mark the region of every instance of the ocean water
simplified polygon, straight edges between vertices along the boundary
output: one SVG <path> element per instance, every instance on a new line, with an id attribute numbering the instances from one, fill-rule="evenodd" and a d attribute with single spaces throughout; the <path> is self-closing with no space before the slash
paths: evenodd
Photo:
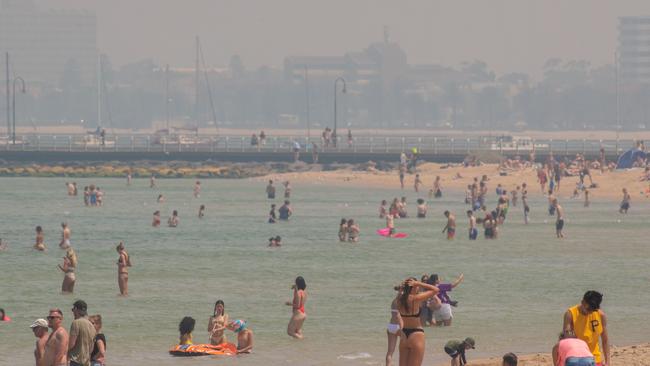
<path id="1" fill-rule="evenodd" d="M 193 180 L 159 180 L 157 189 L 149 189 L 147 180 L 135 180 L 129 188 L 122 179 L 76 179 L 80 188 L 94 182 L 106 192 L 104 208 L 83 207 L 82 196 L 67 197 L 62 178 L 0 178 L 0 237 L 8 243 L 8 250 L 0 252 L 0 304 L 14 320 L 0 325 L 0 365 L 31 364 L 34 339 L 29 326 L 34 319 L 46 316 L 49 308 L 60 307 L 64 312 L 66 329 L 72 320 L 71 305 L 77 298 L 87 301 L 90 314 L 102 314 L 108 349 L 107 364 L 115 365 L 379 365 L 383 363 L 392 287 L 408 276 L 434 272 L 449 280 L 463 272 L 466 281 L 451 293 L 458 302 L 452 328 L 427 328 L 426 365 L 446 360 L 441 347 L 449 339 L 473 336 L 478 348 L 469 353 L 470 359 L 509 352 L 549 352 L 560 329 L 564 310 L 578 302 L 585 291 L 593 288 L 605 294 L 603 307 L 608 316 L 611 343 L 619 345 L 648 341 L 650 322 L 650 291 L 649 202 L 635 195 L 629 216 L 618 215 L 616 202 L 596 202 L 586 210 L 579 201 L 562 200 L 567 213 L 566 240 L 555 240 L 553 218 L 548 217 L 543 197 L 532 197 L 531 225 L 524 225 L 521 207 L 512 208 L 499 240 L 468 241 L 461 194 L 449 193 L 430 204 L 429 218 L 398 220 L 397 228 L 412 235 L 407 239 L 385 239 L 374 234 L 385 223 L 376 217 L 379 200 L 403 195 L 400 190 L 335 187 L 313 184 L 294 185 L 292 199 L 295 213 L 289 223 L 266 224 L 270 201 L 265 197 L 263 180 L 204 180 L 200 199 L 192 197 Z M 217 299 L 224 299 L 229 317 L 245 319 L 255 334 L 254 354 L 230 358 L 173 358 L 166 352 L 178 339 L 178 323 L 184 315 L 196 318 L 195 343 L 207 342 L 207 320 Z M 304 341 L 292 340 L 285 333 L 291 309 L 283 304 L 292 296 L 290 288 L 297 274 L 306 278 L 308 297 Z M 61 221 L 69 222 L 79 261 L 74 295 L 61 295 L 62 273 L 56 268 L 64 253 L 58 246 Z M 128 298 L 117 297 L 115 245 L 123 239 L 133 261 Z M 362 227 L 361 243 L 338 243 L 337 236 L 339 218 L 354 217 Z M 152 212 L 161 209 L 163 223 L 174 208 L 180 210 L 179 228 L 151 228 Z M 444 209 L 451 209 L 458 217 L 457 240 L 448 242 L 442 233 Z M 43 253 L 32 250 L 35 226 L 43 225 L 49 250 Z M 268 237 L 278 235 L 283 237 L 282 249 L 266 248 Z M 407 189 L 410 210 L 414 215 L 416 194 Z M 208 206 L 205 219 L 196 218 L 199 204 Z M 160 192 L 168 199 L 163 205 L 155 202 Z"/>

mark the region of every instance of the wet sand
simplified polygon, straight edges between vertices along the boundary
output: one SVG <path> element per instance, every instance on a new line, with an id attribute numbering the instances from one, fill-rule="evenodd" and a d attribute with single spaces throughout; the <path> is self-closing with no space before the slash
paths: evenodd
<path id="1" fill-rule="evenodd" d="M 643 343 L 645 344 L 621 347 L 612 347 L 611 352 L 613 365 L 628 366 L 646 366 L 650 365 L 650 343 Z M 519 361 L 518 366 L 553 366 L 551 354 L 534 354 L 532 355 L 518 355 Z M 502 366 L 501 357 L 484 360 L 469 361 L 467 365 L 476 366 Z M 442 363 L 437 366 L 446 366 L 450 363 Z M 471 357 L 471 353 L 468 353 L 468 357 Z"/>

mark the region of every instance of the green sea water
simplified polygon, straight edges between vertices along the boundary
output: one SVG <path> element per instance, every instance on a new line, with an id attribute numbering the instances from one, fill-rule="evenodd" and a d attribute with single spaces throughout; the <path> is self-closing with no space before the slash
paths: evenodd
<path id="1" fill-rule="evenodd" d="M 409 239 L 385 239 L 374 234 L 385 223 L 376 216 L 380 200 L 406 195 L 413 215 L 417 196 L 413 191 L 335 187 L 313 184 L 294 185 L 291 199 L 295 213 L 289 223 L 266 224 L 270 201 L 265 197 L 263 180 L 203 180 L 201 198 L 192 197 L 193 180 L 159 180 L 156 189 L 150 189 L 147 180 L 135 180 L 129 188 L 122 179 L 77 179 L 78 186 L 97 184 L 105 191 L 105 207 L 85 208 L 81 196 L 68 198 L 61 178 L 0 178 L 0 237 L 8 243 L 8 249 L 0 253 L 0 305 L 14 321 L 0 325 L 0 365 L 31 364 L 34 339 L 29 326 L 34 319 L 46 316 L 49 308 L 60 307 L 64 312 L 66 329 L 72 320 L 71 305 L 77 298 L 87 301 L 90 314 L 102 314 L 107 342 L 107 365 L 378 365 L 383 363 L 393 286 L 408 276 L 434 272 L 450 280 L 462 271 L 466 281 L 450 294 L 458 302 L 452 328 L 426 328 L 427 346 L 425 364 L 446 360 L 441 347 L 449 339 L 473 336 L 478 347 L 468 355 L 472 358 L 512 352 L 549 352 L 560 329 L 564 310 L 578 302 L 585 291 L 593 288 L 605 294 L 603 307 L 608 316 L 611 342 L 618 345 L 649 341 L 650 318 L 650 293 L 649 202 L 636 195 L 628 216 L 619 215 L 616 202 L 595 202 L 586 210 L 579 201 L 564 200 L 567 239 L 555 240 L 553 219 L 547 216 L 543 197 L 532 197 L 531 225 L 524 225 L 521 207 L 512 208 L 499 240 L 467 241 L 463 194 L 446 192 L 443 198 L 430 203 L 429 218 L 398 220 L 397 229 L 410 234 Z M 207 321 L 216 299 L 224 299 L 229 317 L 247 320 L 256 337 L 253 355 L 233 358 L 172 358 L 166 350 L 178 340 L 178 322 L 186 314 L 197 319 L 194 342 L 208 342 Z M 69 222 L 79 261 L 74 295 L 61 295 L 60 288 L 63 275 L 56 267 L 64 253 L 58 247 L 61 221 Z M 304 341 L 296 341 L 285 335 L 291 309 L 283 304 L 292 297 L 291 285 L 298 274 L 306 278 L 308 297 Z M 132 259 L 128 298 L 117 297 L 115 245 L 123 239 Z M 338 243 L 337 233 L 340 217 L 354 217 L 362 227 L 360 244 Z M 445 208 L 458 214 L 458 239 L 449 243 L 441 233 Z M 173 209 L 180 210 L 179 228 L 151 228 L 152 211 L 161 210 L 163 225 Z M 43 253 L 32 250 L 36 225 L 43 225 L 49 250 Z M 269 236 L 282 235 L 284 245 L 278 249 L 266 248 Z M 198 220 L 197 213 L 200 204 L 207 205 L 206 217 Z M 166 203 L 155 203 L 159 193 L 166 197 Z"/>

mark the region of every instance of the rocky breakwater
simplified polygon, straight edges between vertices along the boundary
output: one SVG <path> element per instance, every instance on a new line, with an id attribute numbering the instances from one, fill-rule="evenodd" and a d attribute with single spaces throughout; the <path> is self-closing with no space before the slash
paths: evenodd
<path id="1" fill-rule="evenodd" d="M 158 178 L 226 178 L 237 179 L 263 176 L 275 173 L 285 173 L 347 169 L 358 170 L 389 170 L 393 168 L 392 164 L 368 162 L 360 164 L 307 164 L 303 162 L 293 163 L 229 163 L 208 161 L 199 163 L 192 163 L 180 161 L 164 162 L 149 161 L 123 162 L 118 161 L 97 163 L 89 162 L 65 162 L 49 164 L 31 163 L 20 163 L 0 161 L 0 177 L 116 177 L 126 177 L 130 172 L 133 178 L 149 177 L 153 174 Z"/>

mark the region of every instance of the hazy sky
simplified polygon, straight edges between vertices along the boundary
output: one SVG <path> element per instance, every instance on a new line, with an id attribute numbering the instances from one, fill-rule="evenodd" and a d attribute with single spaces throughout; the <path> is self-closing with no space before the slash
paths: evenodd
<path id="1" fill-rule="evenodd" d="M 437 63 L 455 65 L 464 60 L 483 59 L 497 72 L 521 71 L 539 76 L 544 61 L 549 58 L 586 59 L 597 65 L 611 63 L 616 46 L 618 15 L 650 15 L 650 0 L 39 0 L 40 6 L 48 8 L 85 8 L 96 12 L 98 19 L 98 47 L 109 55 L 116 66 L 150 57 L 158 62 L 181 66 L 193 65 L 194 35 L 201 36 L 207 64 L 225 65 L 233 54 L 240 54 L 245 65 L 250 68 L 265 64 L 281 66 L 285 55 L 341 55 L 347 51 L 360 50 L 372 42 L 382 40 L 383 25 L 389 26 L 392 40 L 399 42 L 407 54 L 410 63 Z"/>

